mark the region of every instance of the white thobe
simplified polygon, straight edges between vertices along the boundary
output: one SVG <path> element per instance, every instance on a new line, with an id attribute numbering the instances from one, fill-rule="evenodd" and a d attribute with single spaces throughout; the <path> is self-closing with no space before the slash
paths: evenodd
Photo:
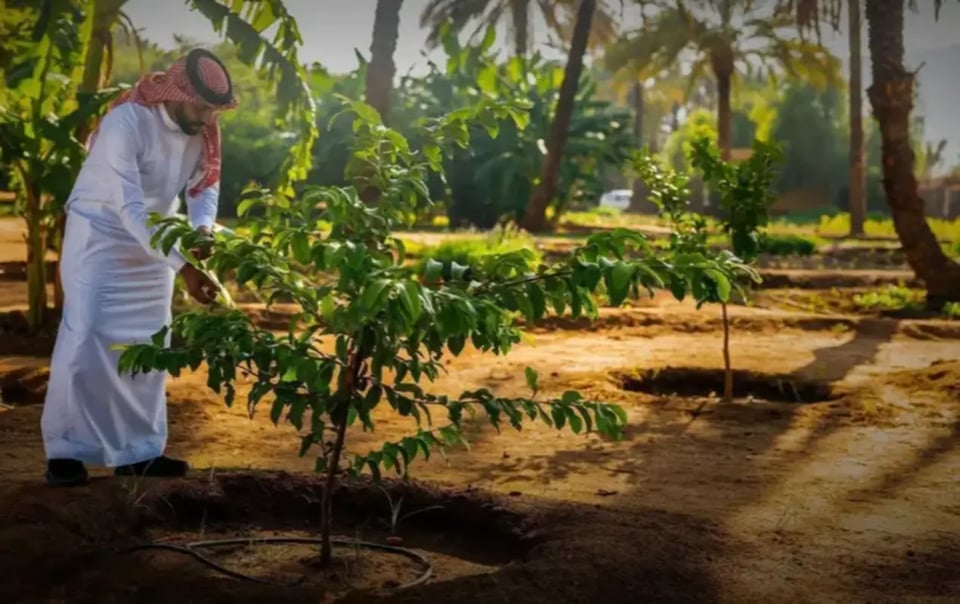
<path id="1" fill-rule="evenodd" d="M 150 212 L 171 216 L 179 210 L 181 190 L 197 176 L 203 138 L 184 134 L 161 105 L 153 108 L 127 102 L 111 110 L 101 122 L 99 133 L 81 169 L 67 205 L 67 217 L 59 269 L 64 291 L 64 308 L 51 362 L 50 380 L 41 421 L 46 458 L 71 458 L 92 464 L 113 467 L 147 460 L 162 454 L 167 441 L 166 372 L 151 372 L 134 376 L 118 372 L 119 352 L 110 349 L 117 344 L 145 343 L 170 320 L 175 273 L 186 261 L 176 249 L 166 256 L 149 242 L 153 231 L 147 224 Z M 216 216 L 220 183 L 187 198 L 188 219 L 196 227 L 213 225 Z"/>

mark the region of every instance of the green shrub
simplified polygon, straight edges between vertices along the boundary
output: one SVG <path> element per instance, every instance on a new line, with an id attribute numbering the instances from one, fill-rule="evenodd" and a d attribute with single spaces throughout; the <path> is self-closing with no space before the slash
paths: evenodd
<path id="1" fill-rule="evenodd" d="M 780 234 L 766 233 L 761 237 L 760 244 L 760 252 L 775 256 L 808 256 L 814 254 L 817 248 L 817 244 L 811 239 L 795 234 Z"/>
<path id="2" fill-rule="evenodd" d="M 496 229 L 487 236 L 466 235 L 460 238 L 447 240 L 436 246 L 425 247 L 416 254 L 420 257 L 415 265 L 418 272 L 425 270 L 426 259 L 431 258 L 446 265 L 454 262 L 467 267 L 479 268 L 486 257 L 521 250 L 528 250 L 527 259 L 527 268 L 534 271 L 543 259 L 541 251 L 536 247 L 535 240 L 529 235 Z"/>

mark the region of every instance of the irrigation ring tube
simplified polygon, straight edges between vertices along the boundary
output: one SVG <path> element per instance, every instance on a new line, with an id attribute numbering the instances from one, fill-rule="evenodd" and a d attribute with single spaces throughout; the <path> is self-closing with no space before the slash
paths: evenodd
<path id="1" fill-rule="evenodd" d="M 239 538 L 188 542 L 180 544 L 168 543 L 151 543 L 133 546 L 121 549 L 120 553 L 134 552 L 154 549 L 170 551 L 189 555 L 198 561 L 214 570 L 228 576 L 241 580 L 268 585 L 278 584 L 228 569 L 212 561 L 197 550 L 211 547 L 229 545 L 255 545 L 271 543 L 304 544 L 321 544 L 322 538 L 276 537 L 265 537 L 263 538 Z M 432 575 L 433 570 L 432 565 L 426 557 L 409 549 L 376 543 L 338 539 L 330 539 L 333 545 L 357 547 L 402 555 L 418 563 L 423 569 L 420 575 L 412 581 L 399 586 L 394 589 L 405 589 L 425 583 Z"/>

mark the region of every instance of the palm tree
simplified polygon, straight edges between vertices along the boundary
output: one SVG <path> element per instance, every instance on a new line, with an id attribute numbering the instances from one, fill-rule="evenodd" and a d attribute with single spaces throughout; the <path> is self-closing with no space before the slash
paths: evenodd
<path id="1" fill-rule="evenodd" d="M 940 310 L 946 302 L 960 302 L 960 264 L 951 260 L 941 248 L 926 219 L 924 199 L 920 196 L 914 167 L 916 156 L 911 144 L 910 115 L 913 109 L 915 73 L 908 72 L 903 63 L 905 3 L 916 9 L 915 0 L 866 0 L 866 16 L 868 27 L 868 43 L 871 61 L 872 84 L 868 90 L 868 97 L 880 130 L 882 145 L 883 186 L 897 234 L 911 268 L 927 288 L 927 306 L 933 310 Z M 842 0 L 782 0 L 782 8 L 795 10 L 801 28 L 815 28 L 818 33 L 822 15 L 826 14 L 834 28 L 838 28 Z M 943 0 L 934 0 L 934 18 L 938 18 Z"/>
<path id="2" fill-rule="evenodd" d="M 757 8 L 751 0 L 706 0 L 699 2 L 681 0 L 665 1 L 657 3 L 658 10 L 640 28 L 611 45 L 605 57 L 608 66 L 614 70 L 630 64 L 645 66 L 654 71 L 665 69 L 688 54 L 692 62 L 690 76 L 696 79 L 710 72 L 716 81 L 718 143 L 724 158 L 729 159 L 732 131 L 731 89 L 737 76 L 754 73 L 759 67 L 772 78 L 784 71 L 795 77 L 802 77 L 819 86 L 834 84 L 839 80 L 839 62 L 824 47 L 794 37 L 787 37 L 795 23 L 792 15 L 782 12 L 756 17 Z"/>
<path id="3" fill-rule="evenodd" d="M 638 147 L 646 146 L 651 153 L 657 153 L 667 122 L 671 131 L 679 129 L 679 114 L 682 109 L 715 105 L 705 80 L 685 77 L 677 64 L 658 73 L 652 72 L 645 66 L 632 62 L 622 68 L 614 71 L 606 82 L 605 94 L 620 103 L 629 102 L 633 107 L 635 119 L 634 129 L 636 134 Z M 632 213 L 641 213 L 654 210 L 655 206 L 646 201 L 645 185 L 642 179 L 634 178 L 633 193 L 630 204 L 626 211 Z"/>
<path id="4" fill-rule="evenodd" d="M 400 12 L 403 0 L 378 0 L 375 12 L 371 49 L 371 59 L 366 76 L 366 102 L 379 112 L 384 123 L 389 122 L 391 96 L 395 71 L 394 55 L 399 32 Z"/>
<path id="5" fill-rule="evenodd" d="M 849 93 L 849 188 L 850 236 L 855 237 L 864 235 L 864 223 L 866 215 L 866 170 L 863 119 L 862 89 L 863 90 L 861 53 L 862 47 L 861 31 L 862 31 L 860 4 L 862 0 L 849 0 L 849 14 L 848 25 L 850 60 Z"/>
<path id="6" fill-rule="evenodd" d="M 574 103 L 583 67 L 583 59 L 591 32 L 591 24 L 597 8 L 597 0 L 581 0 L 578 10 L 570 49 L 548 143 L 548 154 L 542 166 L 540 183 L 533 191 L 527 205 L 522 225 L 527 230 L 533 232 L 542 230 L 546 225 L 546 210 L 556 193 L 561 162 L 572 116 Z"/>
<path id="7" fill-rule="evenodd" d="M 514 55 L 526 57 L 531 47 L 531 36 L 534 13 L 538 11 L 550 29 L 565 41 L 570 40 L 576 21 L 576 15 L 580 3 L 576 0 L 430 0 L 422 12 L 420 19 L 421 27 L 430 28 L 426 44 L 431 48 L 436 48 L 442 39 L 444 29 L 448 27 L 457 32 L 463 31 L 469 23 L 476 22 L 476 27 L 469 38 L 473 40 L 482 35 L 488 27 L 499 24 L 509 13 L 509 28 L 513 36 Z M 592 19 L 588 48 L 595 49 L 613 37 L 617 29 L 613 0 L 599 0 L 597 12 Z"/>

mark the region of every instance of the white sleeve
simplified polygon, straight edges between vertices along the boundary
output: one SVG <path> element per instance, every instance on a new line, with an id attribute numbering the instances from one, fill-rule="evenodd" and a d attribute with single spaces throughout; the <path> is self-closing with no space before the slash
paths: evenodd
<path id="1" fill-rule="evenodd" d="M 102 121 L 95 141 L 96 153 L 105 169 L 104 179 L 108 179 L 109 200 L 120 217 L 124 226 L 149 254 L 168 263 L 175 271 L 179 271 L 187 261 L 174 247 L 166 257 L 160 248 L 151 246 L 151 238 L 155 230 L 147 226 L 149 215 L 145 206 L 138 161 L 142 155 L 143 141 L 136 115 L 132 106 L 124 104 L 109 112 Z"/>
<path id="2" fill-rule="evenodd" d="M 218 214 L 218 206 L 220 183 L 216 182 L 200 191 L 196 196 L 192 196 L 187 192 L 186 199 L 189 221 L 194 228 L 206 227 L 212 230 Z"/>

